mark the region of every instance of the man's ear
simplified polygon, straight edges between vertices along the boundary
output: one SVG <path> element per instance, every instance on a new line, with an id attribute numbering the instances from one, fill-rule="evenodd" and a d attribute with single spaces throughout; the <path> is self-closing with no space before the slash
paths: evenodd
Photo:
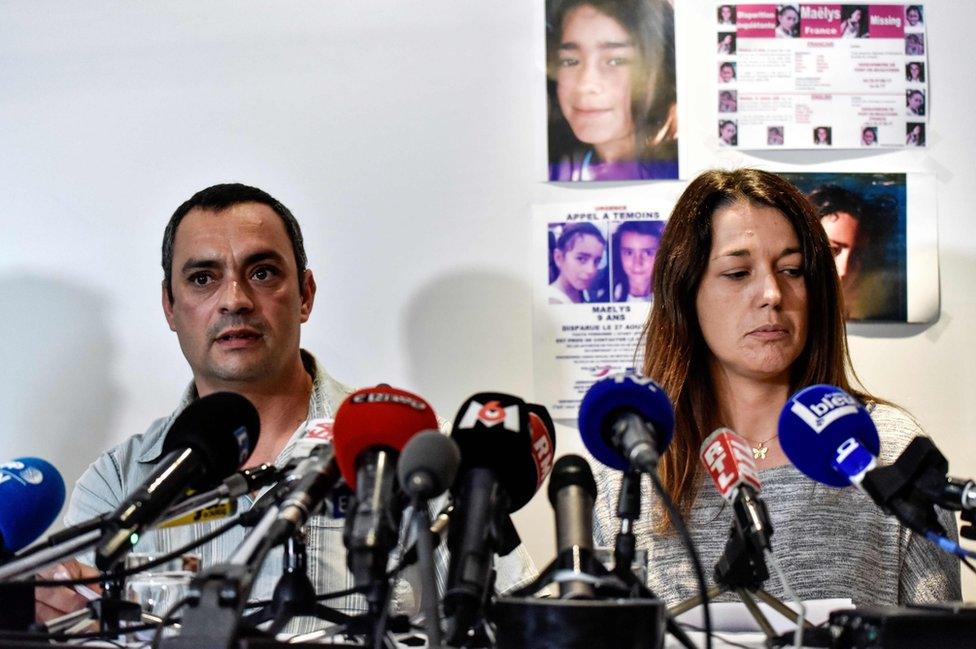
<path id="1" fill-rule="evenodd" d="M 300 312 L 300 322 L 304 323 L 308 320 L 313 307 L 316 290 L 316 283 L 311 269 L 305 269 L 301 283 L 302 297 Z"/>
<path id="2" fill-rule="evenodd" d="M 161 298 L 162 306 L 166 320 L 170 329 L 175 332 L 176 330 L 174 323 L 173 312 L 173 306 L 170 300 L 169 292 L 167 287 L 167 283 L 164 279 L 161 286 Z"/>

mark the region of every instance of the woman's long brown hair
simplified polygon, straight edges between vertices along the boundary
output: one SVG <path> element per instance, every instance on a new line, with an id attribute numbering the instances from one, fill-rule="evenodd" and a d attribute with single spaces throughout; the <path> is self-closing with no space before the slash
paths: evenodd
<path id="1" fill-rule="evenodd" d="M 708 368 L 709 352 L 699 325 L 696 308 L 697 290 L 708 262 L 712 241 L 712 217 L 717 209 L 741 201 L 777 209 L 789 220 L 800 241 L 808 307 L 807 343 L 791 369 L 791 392 L 818 383 L 835 385 L 863 400 L 873 397 L 852 388 L 849 377 L 854 377 L 847 348 L 842 293 L 828 241 L 814 208 L 799 190 L 776 174 L 749 168 L 732 171 L 708 170 L 691 182 L 678 200 L 661 239 L 654 267 L 654 303 L 643 333 L 644 345 L 643 374 L 657 381 L 673 400 L 676 422 L 675 435 L 659 466 L 660 479 L 685 518 L 689 515 L 700 481 L 698 451 L 705 437 L 719 425 L 716 398 Z M 666 516 L 658 516 L 658 531 L 665 532 L 671 528 Z"/>

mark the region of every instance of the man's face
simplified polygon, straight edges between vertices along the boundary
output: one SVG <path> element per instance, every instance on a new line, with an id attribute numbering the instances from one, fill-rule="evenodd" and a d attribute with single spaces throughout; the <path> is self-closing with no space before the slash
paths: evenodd
<path id="1" fill-rule="evenodd" d="M 172 270 L 172 303 L 163 287 L 163 307 L 169 327 L 177 333 L 181 348 L 193 372 L 200 394 L 229 387 L 273 381 L 282 375 L 298 357 L 300 325 L 309 319 L 316 286 L 310 271 L 306 271 L 300 292 L 294 253 L 282 219 L 267 205 L 251 202 L 237 204 L 219 212 L 197 209 L 191 210 L 180 223 L 175 238 Z"/>

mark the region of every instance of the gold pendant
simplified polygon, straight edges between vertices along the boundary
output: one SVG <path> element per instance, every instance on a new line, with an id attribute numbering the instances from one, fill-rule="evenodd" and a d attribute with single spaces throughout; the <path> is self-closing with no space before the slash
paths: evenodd
<path id="1" fill-rule="evenodd" d="M 769 449 L 764 442 L 760 442 L 758 445 L 752 448 L 752 451 L 754 455 L 754 459 L 760 460 L 764 460 Z"/>

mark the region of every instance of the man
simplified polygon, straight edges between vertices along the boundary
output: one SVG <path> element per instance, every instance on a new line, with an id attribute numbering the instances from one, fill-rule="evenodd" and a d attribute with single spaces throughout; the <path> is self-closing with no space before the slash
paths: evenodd
<path id="1" fill-rule="evenodd" d="M 247 464 L 285 463 L 309 421 L 331 418 L 349 390 L 329 376 L 312 355 L 300 348 L 300 326 L 310 318 L 317 285 L 308 267 L 299 223 L 285 206 L 262 190 L 238 184 L 223 184 L 201 190 L 177 209 L 165 230 L 162 251 L 162 307 L 169 326 L 175 332 L 194 377 L 176 409 L 168 417 L 155 421 L 143 435 L 135 435 L 98 458 L 78 481 L 71 498 L 66 521 L 69 526 L 112 510 L 151 474 L 161 456 L 164 439 L 177 415 L 194 399 L 219 391 L 232 391 L 249 398 L 260 414 L 260 438 Z M 345 566 L 341 520 L 324 515 L 311 518 L 307 526 L 308 572 L 318 594 L 346 589 L 354 584 Z M 222 521 L 147 532 L 138 544 L 137 551 L 163 555 L 216 528 Z M 38 589 L 37 616 L 43 621 L 82 607 L 87 602 L 71 589 Z M 236 528 L 197 549 L 205 567 L 226 559 L 246 535 L 244 530 Z M 277 549 L 266 561 L 255 584 L 252 599 L 268 599 L 281 572 L 281 552 Z M 532 571 L 523 548 L 499 565 L 500 584 L 510 584 L 520 579 L 524 570 Z M 48 573 L 63 576 L 96 575 L 92 567 L 73 560 Z M 406 611 L 415 607 L 410 589 L 397 586 L 395 604 Z M 361 597 L 341 599 L 337 607 L 349 611 L 363 610 Z M 322 625 L 306 620 L 290 629 L 299 632 Z M 248 509 L 255 500 L 248 495 L 240 498 L 239 509 Z"/>

